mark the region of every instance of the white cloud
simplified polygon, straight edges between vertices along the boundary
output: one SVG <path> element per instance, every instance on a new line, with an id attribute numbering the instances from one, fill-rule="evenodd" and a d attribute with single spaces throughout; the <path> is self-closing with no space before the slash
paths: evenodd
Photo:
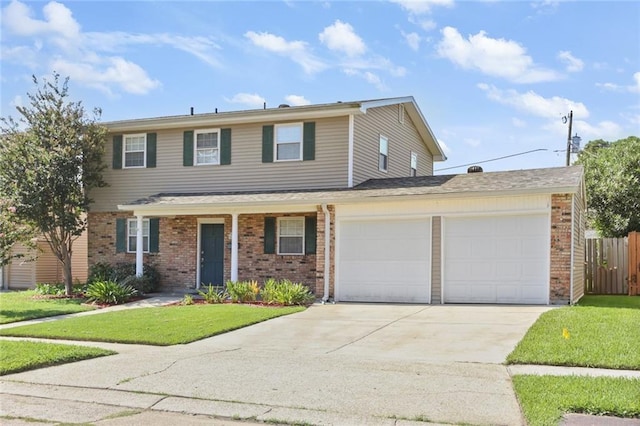
<path id="1" fill-rule="evenodd" d="M 224 98 L 228 101 L 227 102 L 246 105 L 250 107 L 257 108 L 262 108 L 266 100 L 261 96 L 255 93 L 254 94 L 244 93 L 235 94 L 231 99 Z"/>
<path id="2" fill-rule="evenodd" d="M 596 83 L 595 85 L 600 88 L 606 91 L 610 91 L 617 92 L 621 91 L 624 89 L 622 87 L 614 83 L 607 82 L 605 83 Z"/>
<path id="3" fill-rule="evenodd" d="M 449 147 L 443 140 L 439 139 L 437 141 L 440 146 L 445 154 L 446 156 L 450 155 L 452 151 L 451 150 Z"/>
<path id="4" fill-rule="evenodd" d="M 559 119 L 562 115 L 567 114 L 572 109 L 574 113 L 574 117 L 579 117 L 583 119 L 589 117 L 589 112 L 584 104 L 572 101 L 568 99 L 556 96 L 550 98 L 546 98 L 532 91 L 521 93 L 514 90 L 501 90 L 491 85 L 482 83 L 477 86 L 486 93 L 488 98 L 495 101 L 515 108 L 535 116 L 550 119 Z"/>
<path id="5" fill-rule="evenodd" d="M 138 65 L 123 58 L 119 57 L 110 57 L 100 61 L 100 63 L 80 62 L 75 62 L 63 59 L 54 60 L 51 65 L 53 69 L 63 75 L 69 76 L 73 81 L 77 81 L 86 85 L 103 91 L 109 94 L 113 94 L 111 87 L 114 84 L 118 85 L 126 92 L 134 94 L 145 94 L 161 85 L 159 81 L 150 78 L 144 69 Z"/>
<path id="6" fill-rule="evenodd" d="M 346 68 L 342 70 L 346 75 L 359 77 L 363 79 L 368 83 L 373 85 L 380 91 L 384 91 L 388 90 L 388 89 L 379 76 L 375 74 L 368 71 L 363 71 L 356 69 L 350 68 Z"/>
<path id="7" fill-rule="evenodd" d="M 473 138 L 464 138 L 463 141 L 464 143 L 473 148 L 475 148 L 481 145 L 481 141 L 477 139 Z"/>
<path id="8" fill-rule="evenodd" d="M 402 35 L 409 46 L 412 50 L 417 51 L 419 50 L 421 39 L 420 35 L 415 32 L 407 33 L 403 32 L 402 30 Z"/>
<path id="9" fill-rule="evenodd" d="M 560 51 L 557 56 L 558 59 L 565 64 L 567 72 L 578 72 L 583 70 L 584 66 L 584 62 L 581 60 L 573 56 L 570 51 Z"/>
<path id="10" fill-rule="evenodd" d="M 454 0 L 390 0 L 394 3 L 398 4 L 405 10 L 410 13 L 418 15 L 431 13 L 433 6 L 442 6 L 449 7 L 454 4 Z"/>
<path id="11" fill-rule="evenodd" d="M 308 43 L 301 41 L 288 41 L 281 37 L 267 32 L 257 33 L 253 31 L 249 31 L 244 34 L 253 44 L 264 49 L 289 58 L 300 65 L 306 73 L 310 74 L 321 71 L 326 68 L 325 64 L 311 54 L 308 50 Z"/>
<path id="12" fill-rule="evenodd" d="M 532 83 L 557 80 L 561 77 L 554 71 L 536 66 L 531 57 L 526 54 L 526 49 L 516 42 L 511 40 L 489 38 L 483 30 L 475 35 L 470 35 L 467 40 L 462 37 L 458 30 L 452 27 L 445 27 L 442 31 L 442 39 L 437 46 L 437 52 L 442 57 L 465 69 L 477 70 L 485 74 L 506 79 L 518 83 Z"/>
<path id="13" fill-rule="evenodd" d="M 144 69 L 133 61 L 124 57 L 124 47 L 146 45 L 157 47 L 169 47 L 186 52 L 207 64 L 216 67 L 221 65 L 216 53 L 219 47 L 212 38 L 204 37 L 188 37 L 167 33 L 153 34 L 117 32 L 82 32 L 80 24 L 76 21 L 70 9 L 55 0 L 43 5 L 42 12 L 43 19 L 34 18 L 32 10 L 25 4 L 14 0 L 2 10 L 2 30 L 19 37 L 29 37 L 33 39 L 33 47 L 22 45 L 9 45 L 5 42 L 2 46 L 2 58 L 35 70 L 47 65 L 51 66 L 50 71 L 57 71 L 68 76 L 86 86 L 96 88 L 111 95 L 121 91 L 136 94 L 144 94 L 160 86 L 160 82 L 150 77 Z"/>
<path id="14" fill-rule="evenodd" d="M 13 0 L 3 11 L 2 21 L 4 28 L 14 34 L 25 36 L 57 34 L 69 39 L 77 37 L 80 32 L 80 25 L 74 19 L 70 10 L 62 4 L 52 1 L 47 4 L 43 7 L 43 14 L 46 20 L 40 20 L 32 18 L 32 10 L 26 5 L 16 0 Z"/>
<path id="15" fill-rule="evenodd" d="M 319 40 L 331 50 L 334 51 L 341 52 L 351 57 L 363 55 L 366 52 L 367 48 L 361 37 L 356 34 L 352 26 L 348 23 L 344 23 L 337 19 L 334 24 L 327 27 L 319 34 Z"/>
<path id="16" fill-rule="evenodd" d="M 15 107 L 22 107 L 23 105 L 23 100 L 21 96 L 20 95 L 16 95 L 10 102 L 10 106 Z"/>
<path id="17" fill-rule="evenodd" d="M 513 119 L 512 117 L 512 123 L 514 127 L 522 128 L 527 126 L 525 121 L 514 117 Z"/>
<path id="18" fill-rule="evenodd" d="M 309 105 L 312 103 L 303 96 L 299 95 L 287 95 L 285 98 L 286 102 L 291 105 L 296 106 Z"/>
<path id="19" fill-rule="evenodd" d="M 637 72 L 633 74 L 634 83 L 636 83 L 633 85 L 628 87 L 628 90 L 631 92 L 636 93 L 640 93 L 640 72 Z"/>

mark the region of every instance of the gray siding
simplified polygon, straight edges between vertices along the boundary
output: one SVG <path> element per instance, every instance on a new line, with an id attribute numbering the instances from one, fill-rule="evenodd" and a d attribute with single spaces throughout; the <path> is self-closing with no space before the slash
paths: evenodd
<path id="1" fill-rule="evenodd" d="M 108 187 L 96 189 L 90 194 L 94 201 L 90 211 L 116 211 L 118 204 L 125 204 L 160 192 L 211 192 L 346 187 L 348 167 L 348 117 L 316 119 L 315 161 L 262 163 L 262 124 L 278 124 L 270 123 L 232 126 L 232 153 L 230 165 L 201 166 L 183 167 L 183 133 L 187 128 L 175 130 L 157 131 L 157 168 L 135 169 L 112 169 L 112 144 L 110 135 L 107 143 L 105 157 L 109 164 L 104 173 L 105 180 L 109 183 Z M 155 132 L 154 128 L 146 132 Z"/>
<path id="2" fill-rule="evenodd" d="M 585 255 L 585 247 L 586 243 L 585 238 L 585 213 L 586 208 L 583 193 L 583 185 L 581 184 L 579 191 L 573 196 L 574 202 L 572 240 L 573 238 L 573 283 L 572 281 L 573 297 L 570 303 L 575 303 L 584 295 L 585 285 L 584 267 Z"/>
<path id="3" fill-rule="evenodd" d="M 432 258 L 431 269 L 431 304 L 441 304 L 441 275 L 441 248 L 442 247 L 441 240 L 442 231 L 441 222 L 441 216 L 434 216 L 432 219 L 432 241 L 431 254 Z"/>
<path id="4" fill-rule="evenodd" d="M 417 172 L 419 176 L 433 175 L 433 157 L 421 139 L 412 121 L 405 112 L 404 123 L 399 123 L 398 116 L 398 105 L 368 109 L 366 114 L 355 116 L 354 123 L 354 161 L 353 174 L 354 186 L 370 178 L 379 178 L 402 177 L 410 176 L 410 155 L 412 151 L 418 154 L 418 168 Z M 388 169 L 387 173 L 379 171 L 378 161 L 379 138 L 380 134 L 388 138 Z"/>

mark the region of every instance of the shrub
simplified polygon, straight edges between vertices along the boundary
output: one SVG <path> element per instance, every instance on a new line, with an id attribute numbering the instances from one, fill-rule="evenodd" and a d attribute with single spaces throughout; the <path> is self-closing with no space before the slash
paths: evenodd
<path id="1" fill-rule="evenodd" d="M 193 297 L 189 294 L 185 294 L 181 302 L 182 305 L 192 305 L 194 304 Z"/>
<path id="2" fill-rule="evenodd" d="M 37 283 L 36 285 L 35 292 L 38 294 L 43 295 L 64 296 L 66 292 L 65 283 Z M 76 282 L 73 286 L 73 294 L 82 293 L 85 291 L 85 285 Z"/>
<path id="3" fill-rule="evenodd" d="M 86 295 L 89 301 L 105 304 L 116 304 L 125 303 L 138 293 L 131 285 L 123 285 L 111 280 L 106 280 L 104 281 L 96 281 L 88 285 Z"/>
<path id="4" fill-rule="evenodd" d="M 287 279 L 280 280 L 280 281 L 271 278 L 266 280 L 260 293 L 263 301 L 269 304 L 294 305 L 306 305 L 314 301 L 314 296 L 306 286 L 300 283 L 294 283 Z"/>
<path id="5" fill-rule="evenodd" d="M 207 292 L 200 290 L 198 292 L 204 299 L 206 303 L 210 304 L 223 303 L 230 295 L 225 291 L 224 287 L 218 286 L 214 286 L 210 284 L 207 287 Z"/>
<path id="6" fill-rule="evenodd" d="M 87 281 L 89 283 L 100 281 L 116 280 L 117 279 L 114 268 L 113 266 L 105 262 L 99 262 L 92 265 L 89 269 L 89 275 Z"/>
<path id="7" fill-rule="evenodd" d="M 250 281 L 227 281 L 226 285 L 226 289 L 233 302 L 248 302 L 255 301 L 256 297 L 259 292 L 259 287 L 256 280 Z"/>
<path id="8" fill-rule="evenodd" d="M 123 283 L 127 280 L 126 284 L 131 285 L 141 294 L 150 293 L 156 291 L 159 285 L 160 276 L 156 268 L 149 264 L 143 264 L 143 277 L 136 277 L 136 267 L 135 263 L 120 263 L 113 265 L 103 262 L 99 262 L 91 266 L 88 281 L 90 283 L 96 281 L 114 281 Z"/>

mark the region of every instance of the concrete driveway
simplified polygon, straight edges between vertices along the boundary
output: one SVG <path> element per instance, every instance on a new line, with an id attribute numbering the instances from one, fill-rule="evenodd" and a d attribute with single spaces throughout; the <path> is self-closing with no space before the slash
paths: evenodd
<path id="1" fill-rule="evenodd" d="M 517 425 L 523 423 L 506 368 L 501 364 L 529 327 L 549 307 L 519 306 L 335 304 L 315 305 L 305 311 L 190 344 L 171 347 L 95 344 L 99 346 L 116 348 L 119 355 L 7 376 L 3 379 L 40 384 L 75 388 L 79 386 L 134 395 L 163 395 L 148 408 L 178 412 L 316 424 L 398 424 L 398 420 L 452 423 Z"/>

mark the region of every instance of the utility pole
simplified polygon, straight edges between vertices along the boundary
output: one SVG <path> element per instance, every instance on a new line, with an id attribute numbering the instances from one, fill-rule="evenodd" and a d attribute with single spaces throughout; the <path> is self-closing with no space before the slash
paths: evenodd
<path id="1" fill-rule="evenodd" d="M 571 136 L 572 130 L 572 124 L 573 114 L 572 110 L 571 110 L 568 117 L 568 123 L 569 121 L 568 130 L 567 146 L 566 157 L 566 166 L 569 166 L 570 164 L 571 144 L 572 140 Z"/>

